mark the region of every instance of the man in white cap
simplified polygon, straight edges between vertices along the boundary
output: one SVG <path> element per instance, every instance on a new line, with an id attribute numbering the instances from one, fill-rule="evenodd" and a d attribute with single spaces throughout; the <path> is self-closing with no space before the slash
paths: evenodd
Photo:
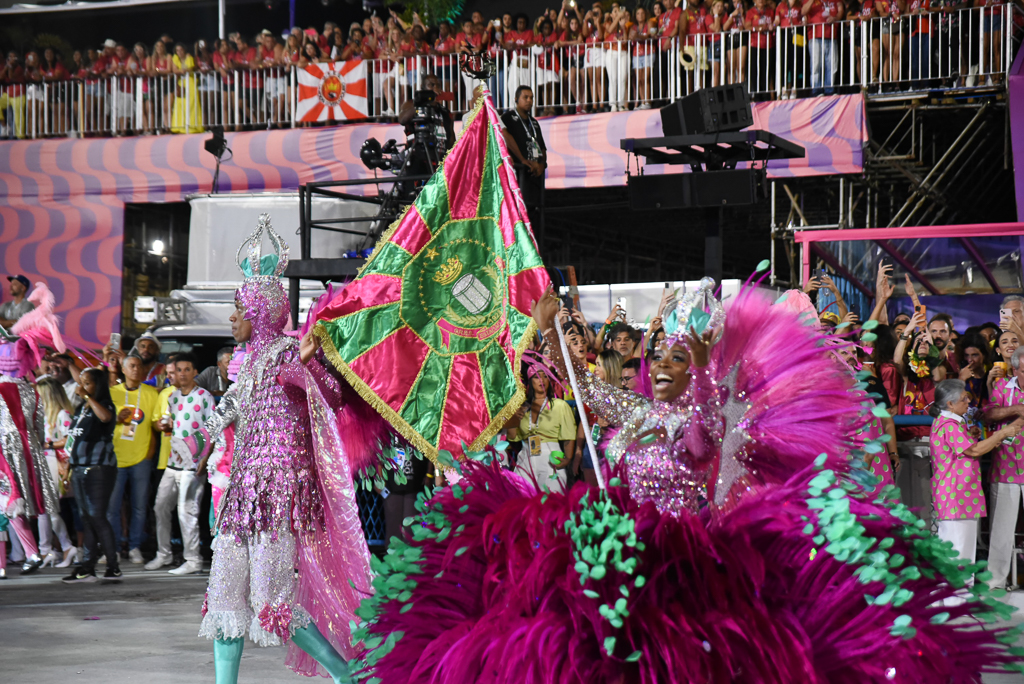
<path id="1" fill-rule="evenodd" d="M 133 352 L 142 359 L 144 384 L 155 387 L 158 391 L 162 389 L 166 378 L 164 365 L 158 362 L 161 349 L 161 341 L 152 333 L 147 331 L 138 337 L 129 353 Z M 126 355 L 124 351 L 112 348 L 109 341 L 103 351 L 111 372 L 111 385 L 115 384 L 121 380 L 117 371 Z"/>

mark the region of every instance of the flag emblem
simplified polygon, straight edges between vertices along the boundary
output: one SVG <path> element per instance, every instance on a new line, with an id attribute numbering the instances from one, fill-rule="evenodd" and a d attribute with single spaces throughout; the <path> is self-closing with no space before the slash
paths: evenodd
<path id="1" fill-rule="evenodd" d="M 551 284 L 526 219 L 526 213 L 490 100 L 485 98 L 468 116 L 462 135 L 408 211 L 381 238 L 360 275 L 319 312 L 314 329 L 326 356 L 360 395 L 383 415 L 409 442 L 433 460 L 441 449 L 460 455 L 463 443 L 476 450 L 501 429 L 522 402 L 525 392 L 519 370 L 521 355 L 536 331 L 529 310 Z"/>
<path id="2" fill-rule="evenodd" d="M 367 99 L 366 64 L 362 59 L 343 62 L 329 62 L 309 65 L 297 71 L 296 119 L 303 122 L 343 121 L 367 118 Z"/>

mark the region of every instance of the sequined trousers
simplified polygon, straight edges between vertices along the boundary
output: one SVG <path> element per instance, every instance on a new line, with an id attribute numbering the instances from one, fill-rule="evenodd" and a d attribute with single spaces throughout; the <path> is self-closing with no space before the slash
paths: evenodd
<path id="1" fill-rule="evenodd" d="M 244 637 L 247 631 L 252 641 L 260 646 L 278 646 L 292 636 L 295 630 L 307 626 L 311 620 L 309 613 L 294 601 L 296 585 L 296 538 L 287 522 L 274 532 L 262 532 L 250 539 L 239 539 L 222 531 L 213 542 L 214 556 L 199 635 L 211 639 L 231 639 Z"/>

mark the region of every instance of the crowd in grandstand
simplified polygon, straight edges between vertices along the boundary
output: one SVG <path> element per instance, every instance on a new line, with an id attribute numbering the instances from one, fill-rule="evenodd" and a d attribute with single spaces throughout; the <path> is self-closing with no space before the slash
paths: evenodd
<path id="1" fill-rule="evenodd" d="M 100 48 L 83 48 L 62 56 L 49 47 L 9 53 L 0 74 L 0 132 L 12 137 L 66 134 L 70 132 L 189 132 L 200 129 L 200 120 L 219 125 L 291 126 L 287 113 L 292 104 L 288 69 L 326 62 L 372 59 L 369 70 L 370 116 L 392 117 L 427 73 L 439 74 L 458 102 L 468 100 L 473 80 L 459 75 L 459 53 L 481 52 L 495 58 L 497 71 L 490 88 L 512 94 L 521 83 L 535 86 L 539 115 L 649 108 L 701 87 L 744 82 L 755 95 L 786 98 L 833 93 L 837 87 L 906 88 L 944 82 L 949 86 L 997 83 L 1005 62 L 1003 33 L 1020 15 L 996 0 L 756 0 L 662 0 L 629 8 L 618 2 L 594 2 L 588 9 L 565 0 L 559 9 L 549 9 L 536 18 L 508 13 L 488 21 L 477 10 L 456 25 L 445 20 L 429 26 L 415 13 L 407 20 L 392 10 L 387 18 L 375 14 L 345 28 L 328 21 L 323 29 L 294 27 L 278 34 L 266 29 L 254 37 L 235 33 L 224 39 L 177 42 L 166 34 L 151 46 L 106 40 Z M 90 118 L 101 125 L 80 125 Z M 862 43 L 871 43 L 861 59 Z"/>

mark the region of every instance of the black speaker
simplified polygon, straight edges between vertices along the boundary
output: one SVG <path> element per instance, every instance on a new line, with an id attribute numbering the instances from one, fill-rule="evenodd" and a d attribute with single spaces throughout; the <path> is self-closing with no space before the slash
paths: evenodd
<path id="1" fill-rule="evenodd" d="M 743 84 L 701 89 L 660 109 L 664 136 L 712 134 L 720 132 L 737 131 L 752 125 L 752 112 L 748 93 Z"/>
<path id="2" fill-rule="evenodd" d="M 631 209 L 638 211 L 662 209 L 701 208 L 725 206 L 755 205 L 767 196 L 766 172 L 762 169 L 740 169 L 702 172 L 628 176 Z"/>

